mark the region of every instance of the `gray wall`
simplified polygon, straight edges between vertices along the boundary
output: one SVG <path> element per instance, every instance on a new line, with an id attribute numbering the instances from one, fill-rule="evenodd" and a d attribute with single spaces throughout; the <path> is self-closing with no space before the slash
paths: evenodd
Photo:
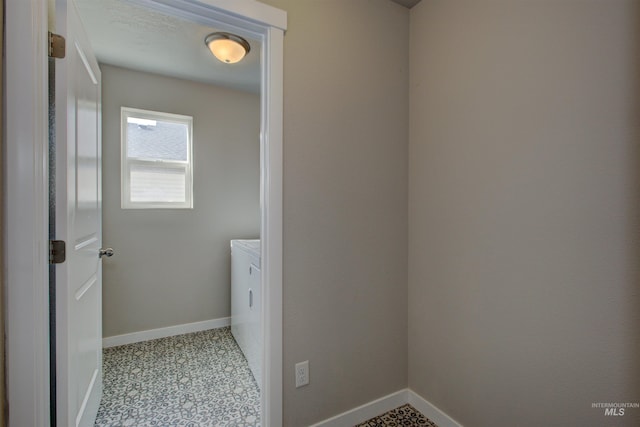
<path id="1" fill-rule="evenodd" d="M 229 240 L 235 238 L 255 238 L 259 236 L 259 96 L 218 87 L 101 65 L 103 82 L 103 237 L 104 245 L 113 247 L 117 254 L 103 263 L 103 335 L 108 336 L 230 316 L 230 263 Z M 194 116 L 194 210 L 121 210 L 120 205 L 120 106 L 153 110 Z"/>
<path id="2" fill-rule="evenodd" d="M 386 0 L 270 0 L 265 2 L 287 11 L 289 27 L 285 37 L 284 94 L 284 424 L 293 427 L 308 425 L 406 387 L 407 381 L 407 189 L 408 90 L 408 10 Z M 310 363 L 310 385 L 299 389 L 294 386 L 294 363 L 308 359 Z"/>
<path id="3" fill-rule="evenodd" d="M 640 402 L 639 218 L 640 2 L 620 0 L 493 0 L 426 0 L 411 11 L 409 194 L 409 386 L 466 426 L 570 426 L 640 426 L 640 409 L 630 411 L 623 417 L 604 417 L 603 409 L 591 409 L 592 402 Z"/>

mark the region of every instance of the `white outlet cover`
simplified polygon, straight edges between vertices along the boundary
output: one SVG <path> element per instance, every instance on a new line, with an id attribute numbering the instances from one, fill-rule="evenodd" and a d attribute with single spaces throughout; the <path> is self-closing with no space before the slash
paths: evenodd
<path id="1" fill-rule="evenodd" d="M 309 384 L 309 360 L 295 364 L 295 376 L 296 388 L 298 388 Z"/>

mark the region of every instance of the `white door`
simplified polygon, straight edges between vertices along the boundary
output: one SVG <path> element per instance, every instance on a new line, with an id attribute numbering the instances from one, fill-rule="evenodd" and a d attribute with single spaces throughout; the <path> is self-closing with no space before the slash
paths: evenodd
<path id="1" fill-rule="evenodd" d="M 56 32 L 66 38 L 66 55 L 64 59 L 56 59 L 56 102 L 56 239 L 66 241 L 67 262 L 56 266 L 56 386 L 57 426 L 93 426 L 101 398 L 102 388 L 101 261 L 99 257 L 102 242 L 101 226 L 101 75 L 74 3 L 69 0 L 56 0 Z"/>

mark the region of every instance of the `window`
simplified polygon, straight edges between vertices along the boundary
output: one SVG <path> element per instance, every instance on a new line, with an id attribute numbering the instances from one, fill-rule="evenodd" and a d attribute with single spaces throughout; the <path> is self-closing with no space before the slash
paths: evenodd
<path id="1" fill-rule="evenodd" d="M 193 208 L 192 186 L 192 117 L 173 114 L 121 107 L 122 192 L 122 209 L 167 208 Z"/>

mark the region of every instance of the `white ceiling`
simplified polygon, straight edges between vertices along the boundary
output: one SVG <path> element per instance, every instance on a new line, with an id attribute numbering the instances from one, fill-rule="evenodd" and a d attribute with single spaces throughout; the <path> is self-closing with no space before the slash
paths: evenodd
<path id="1" fill-rule="evenodd" d="M 248 39 L 252 49 L 243 60 L 235 64 L 225 64 L 217 60 L 209 51 L 204 42 L 206 35 L 217 30 L 213 28 L 170 16 L 133 5 L 122 0 L 76 0 L 81 17 L 99 62 L 137 70 L 228 87 L 258 93 L 260 88 L 260 41 Z"/>

